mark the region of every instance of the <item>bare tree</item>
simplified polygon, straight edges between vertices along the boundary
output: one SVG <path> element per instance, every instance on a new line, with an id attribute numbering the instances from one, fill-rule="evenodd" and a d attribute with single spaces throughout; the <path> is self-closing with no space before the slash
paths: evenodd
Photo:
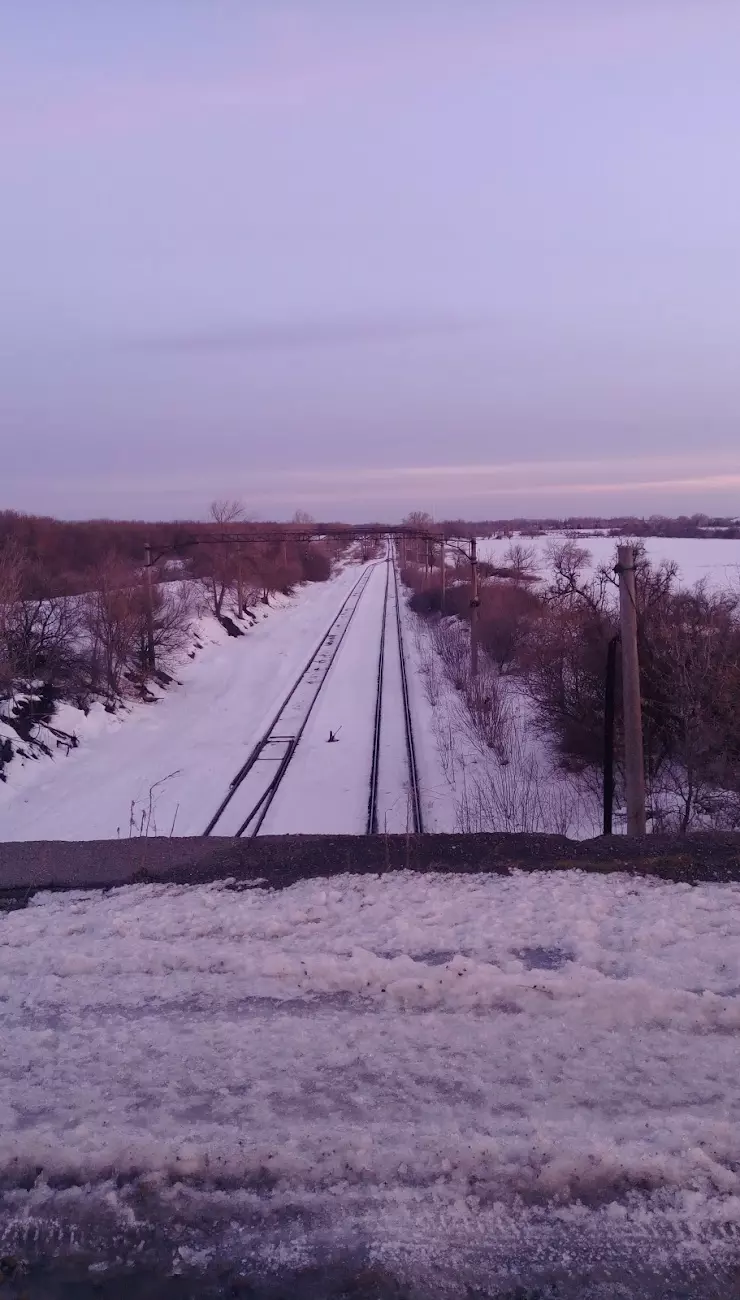
<path id="1" fill-rule="evenodd" d="M 648 774 L 655 824 L 682 832 L 708 825 L 733 828 L 740 823 L 740 724 L 737 717 L 740 700 L 740 624 L 738 594 L 730 592 L 713 593 L 701 582 L 688 592 L 675 593 L 642 622 L 641 648 L 644 682 Z"/>
<path id="2" fill-rule="evenodd" d="M 504 553 L 503 560 L 506 567 L 511 570 L 514 581 L 522 581 L 525 577 L 536 574 L 538 567 L 538 555 L 535 547 L 512 541 Z"/>
<path id="3" fill-rule="evenodd" d="M 11 692 L 17 666 L 15 661 L 16 649 L 14 642 L 14 633 L 18 618 L 18 605 L 21 599 L 23 564 L 23 555 L 19 544 L 15 539 L 9 538 L 0 549 L 0 697 Z"/>
<path id="4" fill-rule="evenodd" d="M 195 611 L 195 602 L 191 585 L 183 582 L 156 585 L 153 590 L 154 640 L 157 662 L 166 667 L 187 644 Z M 142 604 L 138 612 L 139 623 L 138 640 L 140 661 L 143 667 L 146 663 L 146 613 Z"/>
<path id="5" fill-rule="evenodd" d="M 217 619 L 222 620 L 224 603 L 229 592 L 236 587 L 237 610 L 240 615 L 243 611 L 244 602 L 242 589 L 244 558 L 241 547 L 238 543 L 215 542 L 202 545 L 194 561 L 194 568 L 209 596 L 212 611 Z M 229 527 L 243 518 L 243 504 L 236 500 L 216 500 L 211 503 L 209 512 L 212 522 L 228 532 Z"/>
<path id="6" fill-rule="evenodd" d="M 125 674 L 137 661 L 141 646 L 142 627 L 144 619 L 144 591 L 136 575 L 115 556 L 111 555 L 98 566 L 95 576 L 95 588 L 84 596 L 83 607 L 84 624 L 87 637 L 87 654 L 91 689 L 103 689 L 111 700 L 120 695 Z"/>
<path id="7" fill-rule="evenodd" d="M 220 526 L 224 526 L 244 520 L 244 507 L 242 502 L 238 500 L 217 499 L 210 503 L 209 514 L 212 521 Z"/>
<path id="8" fill-rule="evenodd" d="M 424 565 L 427 558 L 427 544 L 422 537 L 439 531 L 431 514 L 424 511 L 412 511 L 403 518 L 402 526 L 422 536 L 407 538 L 405 544 L 405 560 L 409 562 Z"/>

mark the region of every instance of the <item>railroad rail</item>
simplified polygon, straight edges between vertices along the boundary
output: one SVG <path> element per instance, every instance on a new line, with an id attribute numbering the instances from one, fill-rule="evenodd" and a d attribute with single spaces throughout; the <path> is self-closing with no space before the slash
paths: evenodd
<path id="1" fill-rule="evenodd" d="M 404 644 L 398 574 L 395 559 L 392 560 L 395 587 L 397 628 L 401 673 L 402 693 L 409 776 L 409 789 L 412 802 L 412 809 L 415 834 L 423 834 L 423 822 L 419 781 L 414 738 L 406 659 Z"/>
<path id="2" fill-rule="evenodd" d="M 391 561 L 389 552 L 387 563 L 386 582 L 381 628 L 374 721 L 369 795 L 366 831 L 369 835 L 378 832 L 378 796 L 380 769 L 381 729 L 382 723 L 386 633 Z"/>
<path id="3" fill-rule="evenodd" d="M 399 583 L 396 561 L 389 541 L 388 568 L 380 640 L 370 779 L 366 834 L 376 834 L 379 830 L 378 804 L 383 722 L 383 711 L 391 707 L 385 690 L 387 650 L 388 605 L 391 592 L 391 573 L 395 612 L 395 638 L 399 660 L 401 693 L 408 777 L 408 788 L 412 825 L 415 834 L 423 833 L 423 817 L 413 724 L 403 632 Z"/>
<path id="4" fill-rule="evenodd" d="M 369 564 L 354 585 L 276 713 L 269 726 L 231 782 L 225 797 L 203 832 L 207 836 L 213 833 L 240 836 L 256 836 L 259 832 L 304 731 L 314 706 L 372 574 L 375 564 Z M 271 764 L 278 764 L 269 775 Z"/>

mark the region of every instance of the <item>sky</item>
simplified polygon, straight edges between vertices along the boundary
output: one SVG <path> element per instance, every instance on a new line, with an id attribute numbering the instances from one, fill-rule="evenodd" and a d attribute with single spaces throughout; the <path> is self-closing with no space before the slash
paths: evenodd
<path id="1" fill-rule="evenodd" d="M 678 512 L 740 513 L 740 176 L 736 162 L 740 114 L 740 4 L 735 0 L 131 0 L 0 0 L 0 507 L 69 517 L 199 518 L 214 497 L 239 497 L 254 518 L 282 518 L 300 507 L 318 518 L 395 519 L 416 507 L 442 517 Z"/>

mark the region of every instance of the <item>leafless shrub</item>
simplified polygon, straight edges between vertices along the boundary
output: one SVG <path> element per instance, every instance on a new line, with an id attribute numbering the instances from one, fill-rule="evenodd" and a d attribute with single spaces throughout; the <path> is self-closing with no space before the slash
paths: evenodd
<path id="1" fill-rule="evenodd" d="M 321 544 L 311 544 L 302 549 L 300 556 L 300 561 L 302 572 L 302 580 L 309 582 L 326 582 L 331 577 L 332 567 L 331 558 L 326 547 Z"/>
<path id="2" fill-rule="evenodd" d="M 60 689 L 75 679 L 80 613 L 78 600 L 72 597 L 42 598 L 24 598 L 21 584 L 20 594 L 4 607 L 2 618 L 2 659 L 5 665 L 6 693 L 15 684 L 26 688 L 41 684 Z"/>
<path id="3" fill-rule="evenodd" d="M 493 581 L 482 587 L 479 614 L 479 643 L 499 672 L 516 671 L 520 668 L 521 649 L 532 626 L 540 616 L 543 608 L 542 598 L 528 587 L 517 582 L 505 581 Z"/>
<path id="4" fill-rule="evenodd" d="M 433 625 L 432 632 L 434 646 L 442 661 L 448 679 L 459 690 L 463 690 L 468 677 L 470 649 L 469 629 L 457 620 L 440 620 Z"/>
<path id="5" fill-rule="evenodd" d="M 432 708 L 436 707 L 440 697 L 441 681 L 441 671 L 439 659 L 426 635 L 422 631 L 418 625 L 414 630 L 414 642 L 418 667 L 427 700 Z"/>
<path id="6" fill-rule="evenodd" d="M 506 760 L 511 743 L 512 721 L 510 708 L 494 672 L 481 672 L 473 679 L 468 673 L 463 693 L 464 713 L 461 721 L 468 736 L 475 749 L 486 757 L 492 750 L 502 761 Z"/>
<path id="7" fill-rule="evenodd" d="M 184 648 L 187 643 L 197 608 L 197 600 L 192 584 L 185 582 L 176 582 L 163 585 L 156 585 L 153 589 L 154 642 L 157 661 L 161 666 L 167 666 Z M 140 601 L 138 608 L 139 626 L 137 640 L 141 650 L 141 663 L 146 662 L 143 650 L 146 634 L 145 609 Z"/>
<path id="8" fill-rule="evenodd" d="M 162 793 L 162 789 L 168 781 L 180 774 L 179 768 L 152 784 L 149 788 L 147 799 L 140 806 L 135 799 L 131 801 L 129 812 L 128 834 L 127 838 L 148 838 L 150 835 L 156 837 L 160 832 L 157 825 L 157 806 Z M 178 802 L 170 825 L 169 837 L 173 837 L 179 806 Z M 120 826 L 117 834 L 120 839 Z"/>
<path id="9" fill-rule="evenodd" d="M 504 763 L 491 763 L 467 768 L 457 809 L 457 828 L 466 832 L 553 833 L 565 835 L 579 835 L 585 826 L 592 825 L 595 833 L 598 822 L 598 805 L 575 778 L 563 775 L 554 780 L 552 772 L 536 753 L 526 750 L 515 732 L 508 760 Z"/>
<path id="10" fill-rule="evenodd" d="M 456 738 L 451 715 L 448 709 L 436 712 L 433 717 L 433 728 L 442 770 L 445 778 L 450 786 L 455 786 L 457 761 Z"/>

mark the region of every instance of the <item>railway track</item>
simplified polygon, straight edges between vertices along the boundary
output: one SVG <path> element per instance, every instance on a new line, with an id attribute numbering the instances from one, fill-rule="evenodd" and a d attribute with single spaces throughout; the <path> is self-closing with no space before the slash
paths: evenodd
<path id="1" fill-rule="evenodd" d="M 323 685 L 349 627 L 375 566 L 371 563 L 361 574 L 275 715 L 269 726 L 231 782 L 225 797 L 206 827 L 204 835 L 257 836 L 291 761 Z"/>
<path id="2" fill-rule="evenodd" d="M 292 762 L 301 739 L 373 573 L 381 566 L 377 562 L 369 564 L 362 572 L 267 727 L 232 780 L 224 798 L 205 828 L 204 835 L 253 837 L 259 834 Z M 399 581 L 395 559 L 389 543 L 382 610 L 371 749 L 371 766 L 365 830 L 368 835 L 388 830 L 424 832 L 401 613 Z M 301 818 L 293 823 L 296 830 L 304 829 Z M 294 789 L 295 770 L 288 785 Z"/>
<path id="3" fill-rule="evenodd" d="M 407 800 L 406 829 L 418 834 L 423 833 L 423 817 L 408 679 L 407 664 L 404 643 L 399 582 L 395 556 L 389 550 L 385 596 L 381 628 L 378 667 L 366 833 L 374 834 L 386 828 L 380 824 L 382 794 L 381 787 L 381 772 L 383 760 L 383 728 L 384 714 L 387 721 L 399 702 L 391 699 L 387 670 L 391 665 L 389 639 L 395 645 L 400 691 L 407 774 Z M 392 603 L 394 611 L 389 615 L 389 607 Z M 392 629 L 389 637 L 389 623 Z"/>

